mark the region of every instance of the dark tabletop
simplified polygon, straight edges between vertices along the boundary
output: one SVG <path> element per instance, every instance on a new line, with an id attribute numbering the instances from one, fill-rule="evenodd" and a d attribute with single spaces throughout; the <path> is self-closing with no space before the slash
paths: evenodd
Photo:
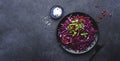
<path id="1" fill-rule="evenodd" d="M 106 9 L 108 13 L 106 17 L 104 17 L 100 23 L 98 23 L 99 30 L 100 34 L 100 38 L 99 39 L 98 44 L 103 45 L 99 52 L 97 53 L 93 59 L 93 61 L 120 61 L 120 16 L 120 0 L 0 0 L 0 61 L 89 61 L 90 57 L 93 55 L 94 50 L 89 52 L 85 54 L 80 55 L 76 55 L 70 54 L 63 50 L 58 43 L 57 39 L 56 38 L 56 29 L 58 24 L 63 17 L 68 14 L 72 12 L 83 12 L 88 14 L 94 18 L 95 19 L 97 19 L 100 14 L 102 9 Z M 64 10 L 64 14 L 62 18 L 58 20 L 54 20 L 49 17 L 49 11 L 52 6 L 57 5 L 55 4 L 62 6 Z M 99 4 L 101 6 L 98 8 L 94 8 L 95 4 Z M 109 12 L 110 14 L 111 12 L 113 16 L 111 17 L 108 16 Z"/>

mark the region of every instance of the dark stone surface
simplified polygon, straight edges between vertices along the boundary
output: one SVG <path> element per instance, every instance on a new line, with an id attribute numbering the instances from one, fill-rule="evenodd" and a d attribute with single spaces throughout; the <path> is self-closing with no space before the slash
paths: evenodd
<path id="1" fill-rule="evenodd" d="M 94 18 L 97 19 L 97 18 L 100 14 L 102 9 L 107 9 L 107 13 L 111 13 L 114 15 L 110 18 L 111 17 L 107 16 L 98 24 L 100 33 L 100 36 L 98 44 L 104 45 L 94 58 L 93 61 L 120 61 L 120 17 L 120 0 L 76 0 L 0 0 L 0 61 L 89 61 L 90 57 L 92 56 L 93 52 L 91 51 L 85 54 L 81 55 L 73 55 L 68 53 L 61 49 L 57 41 L 56 36 L 56 30 L 57 26 L 60 21 L 60 19 L 58 20 L 52 20 L 49 16 L 49 11 L 52 6 L 58 4 L 56 5 L 61 5 L 64 9 L 64 16 L 68 14 L 69 13 L 77 11 L 86 13 L 90 15 Z M 94 7 L 96 3 L 100 4 L 100 8 L 97 9 Z"/>

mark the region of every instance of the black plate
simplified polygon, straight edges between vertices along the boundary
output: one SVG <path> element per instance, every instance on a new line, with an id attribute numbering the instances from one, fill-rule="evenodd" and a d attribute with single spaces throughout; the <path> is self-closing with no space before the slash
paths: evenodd
<path id="1" fill-rule="evenodd" d="M 56 32 L 57 38 L 57 39 L 60 43 L 61 47 L 68 52 L 74 54 L 82 54 L 87 52 L 91 50 L 96 44 L 98 40 L 98 35 L 99 33 L 97 24 L 93 18 L 87 14 L 79 12 L 74 12 L 72 13 L 71 13 L 67 15 L 62 19 L 58 25 L 57 30 L 57 34 Z M 61 40 L 59 36 L 58 35 L 58 29 L 61 25 L 61 23 L 62 23 L 66 20 L 68 16 L 71 16 L 69 15 L 76 16 L 76 15 L 83 16 L 91 18 L 89 19 L 93 21 L 91 21 L 93 25 L 93 26 L 97 31 L 96 35 L 97 37 L 95 39 L 88 48 L 84 51 L 77 52 L 70 50 L 66 48 L 62 45 L 60 40 Z"/>

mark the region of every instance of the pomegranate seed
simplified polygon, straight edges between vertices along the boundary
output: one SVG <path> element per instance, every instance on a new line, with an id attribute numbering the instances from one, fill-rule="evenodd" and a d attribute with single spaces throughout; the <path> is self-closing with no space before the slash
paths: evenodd
<path id="1" fill-rule="evenodd" d="M 106 13 L 102 13 L 102 16 L 106 16 Z"/>
<path id="2" fill-rule="evenodd" d="M 95 20 L 95 22 L 99 23 L 101 21 L 99 20 Z"/>
<path id="3" fill-rule="evenodd" d="M 103 16 L 99 16 L 99 19 L 103 19 Z"/>
<path id="4" fill-rule="evenodd" d="M 96 3 L 95 8 L 99 8 L 99 5 L 97 4 Z"/>
<path id="5" fill-rule="evenodd" d="M 109 16 L 112 17 L 112 14 L 110 12 Z"/>
<path id="6" fill-rule="evenodd" d="M 105 13 L 106 13 L 106 9 L 103 9 L 102 12 Z"/>

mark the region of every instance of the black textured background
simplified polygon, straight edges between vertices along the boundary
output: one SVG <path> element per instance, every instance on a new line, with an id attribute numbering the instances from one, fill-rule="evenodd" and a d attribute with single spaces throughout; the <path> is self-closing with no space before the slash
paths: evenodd
<path id="1" fill-rule="evenodd" d="M 64 16 L 72 12 L 78 11 L 76 12 L 82 12 L 86 13 L 90 15 L 95 19 L 100 15 L 102 9 L 107 9 L 107 13 L 111 13 L 114 15 L 110 18 L 111 17 L 107 16 L 98 24 L 100 33 L 100 36 L 98 44 L 104 45 L 94 58 L 93 61 L 120 61 L 120 11 L 120 0 L 0 0 L 0 61 L 89 61 L 90 57 L 92 56 L 93 52 L 91 51 L 88 53 L 81 55 L 74 55 L 67 53 L 63 50 L 62 50 L 58 44 L 56 37 L 56 30 L 57 26 L 60 21 L 60 19 L 58 20 L 52 20 L 49 16 L 49 11 L 52 6 L 57 4 L 58 5 L 62 6 L 64 9 Z M 100 8 L 97 9 L 94 7 L 96 3 L 100 4 Z"/>

